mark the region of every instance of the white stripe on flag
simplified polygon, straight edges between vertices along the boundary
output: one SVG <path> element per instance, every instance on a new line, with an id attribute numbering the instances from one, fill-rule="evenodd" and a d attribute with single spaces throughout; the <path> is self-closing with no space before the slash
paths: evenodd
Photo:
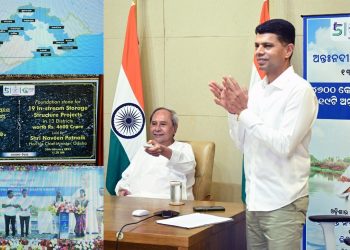
<path id="1" fill-rule="evenodd" d="M 120 105 L 124 103 L 133 103 L 137 105 L 138 106 L 140 106 L 131 88 L 126 75 L 125 74 L 123 67 L 121 67 L 118 79 L 118 83 L 116 91 L 116 97 L 114 101 L 113 107 L 113 111 Z M 128 156 L 129 160 L 130 161 L 140 147 L 146 140 L 146 132 L 145 127 L 140 134 L 140 135 L 134 138 L 130 139 L 126 139 L 116 135 L 118 138 Z"/>

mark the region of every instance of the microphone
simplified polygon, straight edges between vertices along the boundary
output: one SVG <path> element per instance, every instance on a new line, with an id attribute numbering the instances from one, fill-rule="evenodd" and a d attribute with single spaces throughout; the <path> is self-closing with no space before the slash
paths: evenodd
<path id="1" fill-rule="evenodd" d="M 152 215 L 150 216 L 149 216 L 143 219 L 136 222 L 128 223 L 123 225 L 120 230 L 116 233 L 116 250 L 118 250 L 118 244 L 119 240 L 122 240 L 124 236 L 122 232 L 125 227 L 131 225 L 137 224 L 141 222 L 156 216 L 157 215 Z"/>
<path id="2" fill-rule="evenodd" d="M 122 232 L 125 227 L 131 225 L 137 224 L 141 222 L 149 219 L 156 216 L 159 216 L 163 218 L 171 218 L 179 215 L 180 213 L 176 211 L 170 210 L 163 210 L 155 212 L 153 215 L 152 215 L 145 218 L 136 222 L 128 223 L 122 226 L 120 230 L 116 233 L 116 250 L 118 250 L 118 244 L 119 240 L 122 240 L 124 236 Z"/>

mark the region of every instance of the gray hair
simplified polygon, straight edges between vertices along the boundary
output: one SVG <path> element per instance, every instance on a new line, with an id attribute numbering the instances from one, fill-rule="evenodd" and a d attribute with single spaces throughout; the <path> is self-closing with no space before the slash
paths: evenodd
<path id="1" fill-rule="evenodd" d="M 175 111 L 164 107 L 159 107 L 155 109 L 152 113 L 150 117 L 150 122 L 152 122 L 153 115 L 158 111 L 160 110 L 164 110 L 168 111 L 171 115 L 171 118 L 173 126 L 176 128 L 178 127 L 178 122 L 179 120 L 177 115 Z"/>

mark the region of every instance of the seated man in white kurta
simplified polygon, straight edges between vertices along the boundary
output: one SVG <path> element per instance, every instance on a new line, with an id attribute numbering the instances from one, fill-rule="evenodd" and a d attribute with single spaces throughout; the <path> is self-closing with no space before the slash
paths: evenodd
<path id="1" fill-rule="evenodd" d="M 182 199 L 194 200 L 192 189 L 195 180 L 194 176 L 196 163 L 192 148 L 190 144 L 177 141 L 174 138 L 178 125 L 178 119 L 175 112 L 166 108 L 161 107 L 154 110 L 150 118 L 150 133 L 153 139 L 148 141 L 151 147 L 143 147 L 138 150 L 127 169 L 122 173 L 122 178 L 117 184 L 115 190 L 118 196 L 135 196 L 140 197 L 163 198 L 169 199 L 170 195 L 170 181 L 182 181 Z"/>

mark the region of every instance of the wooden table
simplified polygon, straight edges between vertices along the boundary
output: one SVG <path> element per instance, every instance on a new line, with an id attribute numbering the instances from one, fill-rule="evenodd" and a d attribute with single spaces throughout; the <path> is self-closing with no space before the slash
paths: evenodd
<path id="1" fill-rule="evenodd" d="M 180 212 L 181 215 L 193 213 L 192 206 L 215 205 L 224 206 L 226 210 L 221 212 L 209 212 L 214 215 L 233 218 L 233 221 L 219 224 L 191 229 L 187 229 L 157 224 L 156 221 L 161 217 L 154 217 L 134 225 L 126 226 L 123 230 L 123 239 L 118 241 L 118 250 L 164 250 L 207 250 L 211 249 L 220 250 L 246 250 L 245 221 L 245 209 L 243 203 L 235 203 L 208 201 L 185 201 L 185 205 L 179 206 L 168 206 L 169 200 L 144 198 L 126 197 L 105 196 L 104 205 L 104 249 L 116 249 L 116 234 L 121 228 L 125 224 L 139 221 L 145 217 L 133 217 L 131 214 L 133 210 L 140 209 L 144 209 L 149 210 L 152 214 L 157 211 L 169 209 Z"/>

